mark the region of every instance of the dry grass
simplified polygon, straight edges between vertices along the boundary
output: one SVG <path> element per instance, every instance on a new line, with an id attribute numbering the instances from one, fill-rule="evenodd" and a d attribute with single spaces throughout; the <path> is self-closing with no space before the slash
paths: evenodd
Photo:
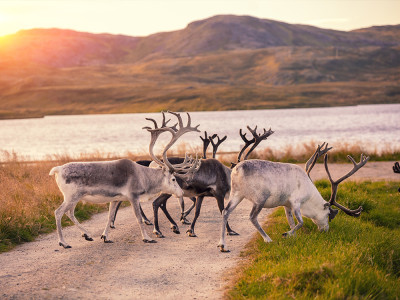
<path id="1" fill-rule="evenodd" d="M 384 150 L 380 151 L 376 149 L 372 150 L 365 149 L 358 144 L 341 143 L 343 144 L 335 143 L 335 147 L 329 151 L 329 162 L 349 162 L 346 155 L 350 155 L 354 158 L 358 158 L 362 153 L 370 157 L 370 161 L 387 161 L 400 160 L 400 148 L 387 145 Z M 316 150 L 317 142 L 310 142 L 287 147 L 279 151 L 273 151 L 268 148 L 256 152 L 249 157 L 273 161 L 296 163 L 306 162 Z"/>

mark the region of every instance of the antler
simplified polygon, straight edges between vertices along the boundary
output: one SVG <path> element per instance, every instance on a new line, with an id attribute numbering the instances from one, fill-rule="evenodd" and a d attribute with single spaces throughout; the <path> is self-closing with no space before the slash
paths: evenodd
<path id="1" fill-rule="evenodd" d="M 237 162 L 240 162 L 240 159 L 245 150 L 252 144 L 255 142 L 255 138 L 251 139 L 252 140 L 247 140 L 246 135 L 246 133 L 243 134 L 242 131 L 242 129 L 240 129 L 239 133 L 242 139 L 245 143 L 245 144 L 239 153 L 237 160 Z"/>
<path id="2" fill-rule="evenodd" d="M 203 143 L 203 158 L 206 159 L 206 151 L 210 143 L 210 136 L 209 138 L 206 131 L 204 132 L 205 134 L 204 139 L 201 135 L 200 138 L 202 139 Z M 214 138 L 216 135 L 215 133 L 212 137 Z"/>
<path id="3" fill-rule="evenodd" d="M 252 129 L 248 126 L 247 125 L 248 130 L 252 133 L 253 137 L 253 139 L 249 140 L 247 140 L 246 135 L 246 133 L 242 134 L 242 129 L 240 129 L 239 133 L 242 139 L 245 143 L 245 144 L 239 153 L 237 160 L 237 163 L 232 163 L 231 161 L 231 168 L 235 167 L 238 162 L 239 164 L 242 155 L 247 148 L 251 145 L 253 144 L 253 146 L 249 149 L 244 158 L 244 160 L 246 160 L 250 153 L 259 145 L 262 140 L 266 140 L 270 135 L 274 133 L 271 129 L 271 128 L 267 131 L 264 127 L 264 132 L 262 135 L 256 133 L 257 127 L 257 126 L 253 129 Z"/>
<path id="4" fill-rule="evenodd" d="M 187 113 L 188 119 L 187 126 L 183 126 L 182 118 L 179 113 L 176 113 L 168 111 L 168 113 L 175 115 L 178 119 L 178 123 L 171 127 L 166 126 L 170 120 L 166 121 L 164 112 L 162 112 L 163 117 L 162 126 L 159 128 L 156 121 L 150 118 L 145 118 L 148 120 L 153 122 L 155 128 L 147 127 L 143 127 L 143 129 L 147 129 L 151 134 L 151 141 L 149 147 L 149 152 L 153 160 L 161 166 L 166 167 L 170 170 L 170 172 L 186 174 L 195 170 L 200 166 L 200 162 L 197 158 L 197 155 L 195 160 L 185 154 L 185 159 L 183 163 L 178 165 L 173 165 L 168 161 L 167 154 L 168 149 L 177 141 L 179 137 L 188 132 L 194 131 L 198 131 L 198 125 L 194 127 L 191 127 L 191 119 L 189 113 Z M 165 132 L 166 130 L 172 134 L 172 138 L 170 142 L 165 147 L 163 153 L 163 162 L 154 155 L 153 150 L 156 141 L 161 133 Z M 179 123 L 179 129 L 176 127 Z"/>
<path id="5" fill-rule="evenodd" d="M 395 164 L 393 166 L 393 172 L 396 173 L 400 173 L 400 167 L 399 162 L 395 162 Z"/>
<path id="6" fill-rule="evenodd" d="M 161 128 L 159 128 L 157 123 L 154 119 L 150 118 L 144 118 L 154 123 L 154 128 L 152 128 L 148 126 L 141 128 L 148 130 L 151 134 L 151 139 L 149 147 L 149 153 L 152 159 L 158 164 L 163 167 L 167 166 L 159 159 L 154 155 L 153 149 L 156 142 L 158 138 L 163 132 L 168 131 L 170 132 L 170 128 L 166 126 L 170 119 L 166 121 L 164 112 L 162 112 L 163 119 L 162 122 Z"/>
<path id="7" fill-rule="evenodd" d="M 319 157 L 326 153 L 330 150 L 332 149 L 332 147 L 328 148 L 328 142 L 326 145 L 325 144 L 325 142 L 321 145 L 318 145 L 317 149 L 307 162 L 305 168 L 305 170 L 309 178 L 311 179 L 310 174 L 310 172 L 314 166 Z M 325 148 L 323 149 L 321 149 L 325 146 Z"/>
<path id="8" fill-rule="evenodd" d="M 170 131 L 172 135 L 172 139 L 171 140 L 164 149 L 163 154 L 163 159 L 168 168 L 174 172 L 184 175 L 190 172 L 197 170 L 200 166 L 200 162 L 196 154 L 196 159 L 189 157 L 185 154 L 185 159 L 183 163 L 178 165 L 173 165 L 168 161 L 167 156 L 167 152 L 173 144 L 177 141 L 179 137 L 188 132 L 201 132 L 197 129 L 200 125 L 194 126 L 196 127 L 191 127 L 191 118 L 189 113 L 187 113 L 188 118 L 186 127 L 183 124 L 182 118 L 179 113 L 172 112 L 171 110 L 167 112 L 172 114 L 178 118 L 179 129 L 175 128 Z"/>
<path id="9" fill-rule="evenodd" d="M 343 211 L 347 214 L 351 216 L 356 217 L 360 216 L 362 210 L 362 206 L 355 210 L 351 210 L 341 205 L 336 202 L 336 198 L 338 186 L 342 181 L 346 179 L 352 175 L 365 165 L 368 161 L 370 157 L 367 157 L 363 154 L 361 154 L 360 162 L 356 163 L 353 158 L 349 155 L 347 156 L 354 166 L 352 170 L 337 180 L 336 181 L 332 180 L 332 178 L 329 171 L 327 163 L 328 159 L 328 155 L 326 152 L 324 159 L 324 163 L 327 174 L 331 183 L 331 196 L 329 202 L 329 206 L 334 205 Z"/>
<path id="10" fill-rule="evenodd" d="M 256 133 L 257 127 L 257 125 L 253 131 L 249 126 L 247 126 L 248 130 L 252 133 L 253 136 L 255 141 L 253 145 L 247 153 L 244 158 L 244 160 L 246 160 L 250 153 L 259 145 L 262 140 L 266 140 L 268 137 L 274 133 L 275 132 L 271 130 L 271 128 L 267 131 L 264 127 L 264 132 L 262 135 Z"/>
<path id="11" fill-rule="evenodd" d="M 215 135 L 209 137 L 209 139 L 213 147 L 213 158 L 215 158 L 217 150 L 220 144 L 226 140 L 227 138 L 227 136 L 224 136 L 221 140 L 220 138 L 217 134 L 213 134 Z M 215 144 L 214 141 L 215 136 L 217 138 L 217 142 Z"/>

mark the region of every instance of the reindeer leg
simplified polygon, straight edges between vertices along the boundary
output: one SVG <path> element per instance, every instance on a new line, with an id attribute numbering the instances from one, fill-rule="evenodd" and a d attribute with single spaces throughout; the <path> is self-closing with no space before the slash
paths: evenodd
<path id="1" fill-rule="evenodd" d="M 158 217 L 158 210 L 161 206 L 161 204 L 169 198 L 172 196 L 168 194 L 163 194 L 161 195 L 153 201 L 152 206 L 153 204 L 154 223 L 154 227 L 153 232 L 158 238 L 162 238 L 166 237 L 161 233 L 159 226 Z"/>
<path id="2" fill-rule="evenodd" d="M 130 198 L 128 199 L 132 206 L 133 211 L 136 217 L 142 235 L 143 241 L 143 242 L 148 243 L 156 243 L 156 241 L 150 238 L 147 233 L 140 213 L 139 197 L 137 195 L 133 194 L 132 194 Z"/>
<path id="3" fill-rule="evenodd" d="M 58 209 L 55 210 L 55 218 L 56 222 L 57 232 L 59 239 L 59 245 L 65 248 L 71 248 L 71 246 L 66 243 L 63 236 L 62 230 L 62 226 L 61 221 L 62 217 L 66 212 L 72 208 L 74 208 L 79 201 L 82 196 L 80 193 L 76 193 L 78 194 L 68 195 L 64 194 L 64 200 L 63 202 Z"/>
<path id="4" fill-rule="evenodd" d="M 147 225 L 153 225 L 149 219 L 147 217 L 142 209 L 141 205 L 140 204 L 139 202 L 140 211 L 143 222 Z"/>
<path id="5" fill-rule="evenodd" d="M 293 236 L 294 236 L 297 230 L 303 226 L 303 221 L 302 216 L 300 210 L 300 205 L 297 205 L 297 206 L 293 208 L 294 213 L 296 218 L 298 222 L 298 224 L 293 228 L 289 231 L 283 234 L 284 237 Z"/>
<path id="6" fill-rule="evenodd" d="M 189 225 L 191 224 L 189 220 L 186 219 L 186 217 L 192 210 L 195 207 L 196 203 L 196 199 L 197 198 L 193 197 L 188 198 L 193 201 L 193 203 L 189 208 L 189 209 L 183 212 L 182 210 L 182 212 L 180 222 L 181 220 L 182 224 Z"/>
<path id="7" fill-rule="evenodd" d="M 253 207 L 250 214 L 250 219 L 252 223 L 259 232 L 263 238 L 266 243 L 271 242 L 272 242 L 272 240 L 265 232 L 260 225 L 257 219 L 258 216 L 264 206 L 265 201 L 260 202 L 262 203 L 258 202 L 254 203 Z"/>
<path id="8" fill-rule="evenodd" d="M 217 201 L 218 207 L 220 211 L 221 215 L 224 208 L 224 196 L 218 196 L 216 197 Z M 233 236 L 235 235 L 239 235 L 239 234 L 231 229 L 228 222 L 227 223 L 226 225 L 227 229 L 227 235 Z"/>
<path id="9" fill-rule="evenodd" d="M 66 213 L 66 214 L 74 224 L 78 227 L 82 234 L 82 238 L 83 237 L 88 241 L 93 241 L 93 238 L 91 238 L 89 233 L 79 222 L 76 218 L 74 214 L 74 212 L 76 205 L 75 205 L 69 209 Z"/>
<path id="10" fill-rule="evenodd" d="M 104 230 L 101 236 L 101 239 L 103 239 L 104 243 L 112 243 L 112 241 L 110 240 L 108 240 L 108 234 L 109 228 L 116 228 L 112 225 L 115 219 L 116 213 L 119 207 L 122 202 L 120 200 L 119 202 L 113 201 L 115 202 L 110 202 L 109 207 L 109 212 L 108 221 Z"/>
<path id="11" fill-rule="evenodd" d="M 115 228 L 115 221 L 117 213 L 122 202 L 123 201 L 119 201 L 118 203 L 117 201 L 117 205 L 113 206 L 113 210 L 111 213 L 111 206 L 113 202 L 110 202 L 109 209 L 109 218 L 110 228 Z M 112 216 L 111 214 L 112 212 Z"/>
<path id="12" fill-rule="evenodd" d="M 166 203 L 169 198 L 168 196 L 160 205 L 160 207 L 169 221 L 170 221 L 171 225 L 171 229 L 174 233 L 179 234 L 180 234 L 179 228 L 178 227 L 176 223 L 170 215 L 168 211 L 167 212 Z"/>
<path id="13" fill-rule="evenodd" d="M 217 247 L 220 248 L 221 253 L 222 252 L 230 252 L 229 250 L 225 249 L 226 245 L 225 241 L 225 237 L 226 225 L 228 221 L 229 216 L 231 213 L 243 199 L 243 197 L 241 196 L 236 195 L 232 197 L 229 198 L 231 199 L 228 203 L 224 210 L 222 212 L 222 219 L 221 238 Z"/>
<path id="14" fill-rule="evenodd" d="M 55 217 L 57 230 L 59 241 L 59 245 L 64 247 L 65 248 L 71 248 L 71 246 L 70 246 L 65 242 L 62 231 L 61 219 L 63 215 L 64 215 L 68 208 L 68 203 L 64 199 L 64 201 L 60 206 L 59 208 L 55 210 Z M 64 198 L 65 199 L 65 195 Z"/>
<path id="15" fill-rule="evenodd" d="M 191 237 L 196 237 L 196 235 L 194 231 L 194 227 L 198 217 L 199 217 L 201 208 L 202 202 L 204 198 L 204 196 L 199 196 L 198 198 L 197 196 L 196 204 L 195 215 L 190 228 L 185 232 Z"/>
<path id="16" fill-rule="evenodd" d="M 285 208 L 285 213 L 290 227 L 292 230 L 295 226 L 296 225 L 293 217 L 292 209 L 287 207 L 283 207 Z"/>

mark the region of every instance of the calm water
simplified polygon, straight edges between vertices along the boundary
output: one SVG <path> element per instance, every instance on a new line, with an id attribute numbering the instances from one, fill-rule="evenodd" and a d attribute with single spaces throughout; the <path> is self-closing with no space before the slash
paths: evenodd
<path id="1" fill-rule="evenodd" d="M 348 107 L 297 109 L 209 112 L 192 112 L 192 124 L 200 124 L 200 130 L 210 133 L 218 133 L 221 137 L 227 134 L 228 138 L 221 146 L 219 151 L 238 151 L 243 143 L 238 133 L 240 128 L 246 129 L 246 125 L 253 127 L 257 124 L 259 129 L 271 127 L 275 132 L 268 140 L 261 143 L 259 148 L 268 147 L 275 151 L 282 150 L 289 145 L 296 145 L 311 141 L 318 142 L 326 141 L 334 146 L 344 142 L 352 144 L 359 143 L 366 149 L 380 151 L 388 147 L 400 147 L 400 104 L 370 105 Z M 149 117 L 161 120 L 161 114 L 151 113 L 139 114 L 82 115 L 76 116 L 50 116 L 40 119 L 0 120 L 0 150 L 13 151 L 25 159 L 45 159 L 47 155 L 64 154 L 76 156 L 82 153 L 92 153 L 98 151 L 102 153 L 112 153 L 123 155 L 129 151 L 135 153 L 144 153 L 148 152 L 149 133 L 141 128 L 152 124 L 144 118 Z M 198 133 L 188 133 L 179 140 L 200 149 L 202 144 Z M 162 139 L 159 144 L 166 144 L 167 139 Z"/>

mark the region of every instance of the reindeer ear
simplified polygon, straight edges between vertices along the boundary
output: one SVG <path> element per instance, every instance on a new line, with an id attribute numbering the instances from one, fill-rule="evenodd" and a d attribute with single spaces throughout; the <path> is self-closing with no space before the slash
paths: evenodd
<path id="1" fill-rule="evenodd" d="M 329 215 L 329 222 L 334 219 L 337 214 L 338 214 L 339 210 L 333 209 L 330 207 L 329 208 L 329 212 L 330 210 Z"/>

